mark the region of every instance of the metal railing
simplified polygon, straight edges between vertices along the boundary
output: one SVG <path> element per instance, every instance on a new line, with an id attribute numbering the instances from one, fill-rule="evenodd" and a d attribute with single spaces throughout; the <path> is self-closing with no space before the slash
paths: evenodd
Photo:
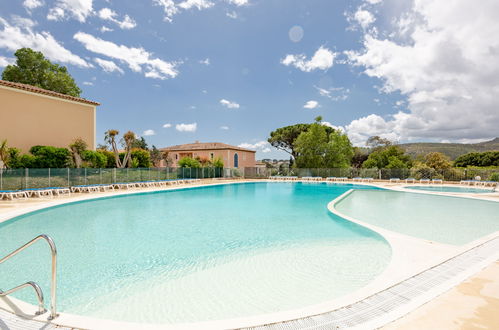
<path id="1" fill-rule="evenodd" d="M 56 312 L 56 303 L 57 295 L 56 297 L 57 283 L 57 250 L 54 242 L 52 238 L 43 234 L 36 237 L 4 257 L 0 259 L 0 264 L 21 252 L 40 240 L 45 240 L 48 244 L 51 250 L 51 258 L 52 262 L 51 267 L 51 290 L 50 313 L 48 320 L 52 320 L 58 316 Z M 33 287 L 37 295 L 39 305 L 39 309 L 37 315 L 45 313 L 43 293 L 39 285 L 34 282 L 28 282 L 18 286 L 9 290 L 0 292 L 0 296 L 5 296 L 29 286 Z"/>

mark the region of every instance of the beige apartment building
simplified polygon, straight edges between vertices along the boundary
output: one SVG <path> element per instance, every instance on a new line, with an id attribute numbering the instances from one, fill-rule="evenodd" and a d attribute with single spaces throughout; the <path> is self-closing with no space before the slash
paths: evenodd
<path id="1" fill-rule="evenodd" d="M 0 141 L 7 139 L 9 147 L 15 147 L 20 149 L 24 152 L 28 152 L 31 147 L 37 145 L 46 145 L 58 147 L 67 147 L 76 138 L 82 138 L 88 145 L 89 149 L 95 149 L 96 143 L 96 107 L 99 103 L 43 89 L 29 85 L 0 80 Z"/>
<path id="2" fill-rule="evenodd" d="M 213 160 L 217 158 L 222 158 L 225 168 L 236 168 L 255 167 L 256 162 L 255 157 L 256 151 L 217 142 L 213 143 L 203 143 L 196 141 L 195 143 L 179 145 L 169 147 L 160 149 L 162 151 L 166 151 L 169 153 L 169 157 L 172 161 L 172 166 L 177 168 L 179 160 L 185 157 L 197 158 Z M 164 161 L 161 166 L 165 166 Z"/>

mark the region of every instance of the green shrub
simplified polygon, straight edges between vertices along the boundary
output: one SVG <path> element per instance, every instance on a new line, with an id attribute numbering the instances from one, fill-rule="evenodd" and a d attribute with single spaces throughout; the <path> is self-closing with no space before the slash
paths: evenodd
<path id="1" fill-rule="evenodd" d="M 107 157 L 103 154 L 97 151 L 88 150 L 84 150 L 81 155 L 84 163 L 83 166 L 85 167 L 98 168 L 102 168 L 106 167 L 107 163 Z"/>
<path id="2" fill-rule="evenodd" d="M 494 172 L 496 173 L 493 173 L 490 175 L 488 180 L 493 181 L 499 182 L 499 172 Z"/>
<path id="3" fill-rule="evenodd" d="M 62 168 L 67 167 L 70 160 L 71 155 L 69 150 L 65 148 L 59 148 L 51 146 L 34 146 L 30 149 L 30 153 L 35 157 L 33 163 L 31 167 L 36 168 Z"/>
<path id="4" fill-rule="evenodd" d="M 224 163 L 222 159 L 219 157 L 218 157 L 214 159 L 212 163 L 212 166 L 216 168 L 222 168 L 224 167 Z"/>
<path id="5" fill-rule="evenodd" d="M 107 168 L 112 168 L 116 167 L 116 164 L 115 157 L 114 153 L 108 150 L 106 150 L 100 149 L 96 152 L 102 155 L 106 158 L 106 164 L 103 166 Z"/>
<path id="6" fill-rule="evenodd" d="M 201 166 L 200 162 L 197 160 L 190 157 L 185 157 L 181 159 L 180 159 L 178 163 L 179 168 L 180 167 L 187 168 L 200 168 Z"/>

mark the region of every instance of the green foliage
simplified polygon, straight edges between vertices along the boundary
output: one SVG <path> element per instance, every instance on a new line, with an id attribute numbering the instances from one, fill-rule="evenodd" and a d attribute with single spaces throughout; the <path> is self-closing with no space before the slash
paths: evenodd
<path id="1" fill-rule="evenodd" d="M 148 146 L 146 142 L 144 137 L 140 137 L 140 139 L 134 139 L 131 145 L 132 148 L 137 148 L 145 150 L 148 150 Z"/>
<path id="2" fill-rule="evenodd" d="M 451 168 L 452 165 L 449 158 L 445 154 L 438 152 L 430 152 L 432 153 L 428 153 L 425 157 L 425 164 L 430 167 L 439 170 L 443 170 Z"/>
<path id="3" fill-rule="evenodd" d="M 361 168 L 363 163 L 368 159 L 369 154 L 364 149 L 357 147 L 353 147 L 354 155 L 353 155 L 351 163 L 352 167 L 357 168 Z"/>
<path id="4" fill-rule="evenodd" d="M 493 181 L 499 182 L 499 172 L 494 172 L 496 173 L 493 173 L 490 175 L 488 180 Z"/>
<path id="5" fill-rule="evenodd" d="M 410 172 L 412 177 L 416 178 L 414 179 L 430 178 L 434 175 L 435 171 L 436 170 L 432 168 L 421 162 L 416 162 L 413 167 L 412 167 Z"/>
<path id="6" fill-rule="evenodd" d="M 29 48 L 21 48 L 14 53 L 17 59 L 15 65 L 8 65 L 2 73 L 2 79 L 4 80 L 32 85 L 45 89 L 77 97 L 81 95 L 81 90 L 76 84 L 74 80 L 68 72 L 66 67 L 52 63 L 40 52 L 36 52 Z"/>
<path id="7" fill-rule="evenodd" d="M 319 123 L 315 123 L 310 125 L 308 130 L 301 133 L 295 141 L 294 146 L 297 156 L 295 162 L 295 166 L 299 168 L 343 168 L 349 166 L 354 153 L 350 142 L 347 136 L 333 130 L 330 134 L 327 127 Z"/>
<path id="8" fill-rule="evenodd" d="M 29 168 L 33 167 L 35 157 L 31 155 L 21 155 L 21 151 L 19 149 L 15 148 L 9 148 L 8 151 L 8 155 L 9 153 L 7 165 L 10 168 Z"/>
<path id="9" fill-rule="evenodd" d="M 132 167 L 133 167 L 135 161 L 137 165 L 136 167 L 146 168 L 151 166 L 151 160 L 149 151 L 142 149 L 132 149 L 131 153 L 132 163 Z"/>
<path id="10" fill-rule="evenodd" d="M 480 167 L 493 166 L 499 166 L 499 151 L 488 151 L 483 153 L 474 152 L 463 155 L 457 158 L 454 162 L 454 167 L 461 167 L 476 166 Z"/>
<path id="11" fill-rule="evenodd" d="M 33 146 L 30 150 L 30 152 L 35 158 L 33 163 L 31 167 L 36 168 L 62 168 L 67 167 L 70 157 L 70 151 L 65 148 L 59 148 L 51 146 Z"/>
<path id="12" fill-rule="evenodd" d="M 102 153 L 98 151 L 87 150 L 83 150 L 81 154 L 83 162 L 83 167 L 98 168 L 104 168 L 107 166 L 108 158 Z"/>
<path id="13" fill-rule="evenodd" d="M 404 153 L 404 150 L 397 146 L 393 146 L 383 147 L 385 148 L 379 148 L 371 153 L 366 161 L 362 165 L 363 168 L 379 168 L 377 169 L 386 168 L 409 168 L 411 165 L 411 160 L 409 156 Z"/>
<path id="14" fill-rule="evenodd" d="M 185 157 L 181 159 L 180 159 L 178 163 L 178 166 L 184 168 L 200 168 L 201 166 L 200 162 L 197 160 L 193 158 L 189 157 Z"/>
<path id="15" fill-rule="evenodd" d="M 102 155 L 106 158 L 106 162 L 104 166 L 104 167 L 108 168 L 112 168 L 116 167 L 115 158 L 115 156 L 113 152 L 106 150 L 102 149 L 100 149 L 96 151 Z"/>
<path id="16" fill-rule="evenodd" d="M 162 154 L 160 150 L 158 149 L 153 145 L 151 150 L 149 152 L 151 161 L 154 167 L 159 167 L 162 159 Z"/>
<path id="17" fill-rule="evenodd" d="M 296 125 L 287 126 L 277 129 L 271 132 L 268 141 L 272 146 L 276 148 L 284 151 L 292 155 L 296 159 L 298 155 L 295 149 L 294 145 L 296 140 L 301 133 L 305 132 L 309 129 L 312 124 L 294 124 Z M 333 132 L 335 129 L 328 127 L 325 126 L 328 134 Z"/>
<path id="18" fill-rule="evenodd" d="M 9 149 L 7 144 L 7 140 L 4 140 L 0 142 L 0 160 L 1 164 L 0 165 L 0 170 L 3 166 L 7 167 L 8 166 L 7 164 L 9 160 Z"/>
<path id="19" fill-rule="evenodd" d="M 212 166 L 216 168 L 222 168 L 224 167 L 224 163 L 222 159 L 219 157 L 218 157 L 214 159 L 212 163 Z"/>

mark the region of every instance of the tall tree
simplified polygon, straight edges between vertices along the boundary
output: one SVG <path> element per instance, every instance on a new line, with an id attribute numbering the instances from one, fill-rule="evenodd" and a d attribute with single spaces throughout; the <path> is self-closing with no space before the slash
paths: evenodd
<path id="1" fill-rule="evenodd" d="M 133 143 L 136 139 L 135 133 L 131 132 L 133 131 L 127 131 L 123 136 L 123 146 L 125 149 L 125 156 L 122 165 L 123 168 L 127 166 L 132 167 L 131 161 L 131 157 L 132 147 Z"/>
<path id="2" fill-rule="evenodd" d="M 69 149 L 71 150 L 73 161 L 76 168 L 80 168 L 82 164 L 82 156 L 84 152 L 87 148 L 88 146 L 86 142 L 81 138 L 77 138 L 69 145 Z"/>
<path id="3" fill-rule="evenodd" d="M 270 133 L 270 137 L 267 141 L 274 147 L 280 150 L 282 150 L 288 153 L 295 159 L 299 156 L 295 149 L 294 144 L 296 140 L 301 133 L 305 132 L 309 129 L 312 124 L 296 124 L 294 125 L 282 127 L 275 130 Z M 324 125 L 327 135 L 334 131 L 334 129 Z M 323 118 L 319 117 L 315 119 L 321 119 L 317 121 L 320 122 Z"/>
<path id="4" fill-rule="evenodd" d="M 366 146 L 374 149 L 386 147 L 393 145 L 393 144 L 390 140 L 382 138 L 379 136 L 370 136 L 366 142 Z"/>
<path id="5" fill-rule="evenodd" d="M 16 59 L 16 64 L 7 66 L 2 73 L 2 79 L 9 81 L 27 84 L 68 95 L 79 97 L 81 93 L 81 89 L 76 84 L 72 76 L 68 73 L 67 68 L 51 62 L 40 52 L 35 51 L 29 48 L 21 48 L 15 52 Z"/>
<path id="6" fill-rule="evenodd" d="M 117 147 L 116 138 L 119 133 L 119 131 L 117 130 L 111 129 L 105 132 L 105 142 L 110 145 L 115 157 L 115 166 L 118 168 L 123 168 L 121 160 L 119 156 L 119 151 Z"/>
<path id="7" fill-rule="evenodd" d="M 7 167 L 7 165 L 9 158 L 10 155 L 9 150 L 7 143 L 7 140 L 4 140 L 0 142 L 0 169 L 4 167 L 4 166 Z"/>

